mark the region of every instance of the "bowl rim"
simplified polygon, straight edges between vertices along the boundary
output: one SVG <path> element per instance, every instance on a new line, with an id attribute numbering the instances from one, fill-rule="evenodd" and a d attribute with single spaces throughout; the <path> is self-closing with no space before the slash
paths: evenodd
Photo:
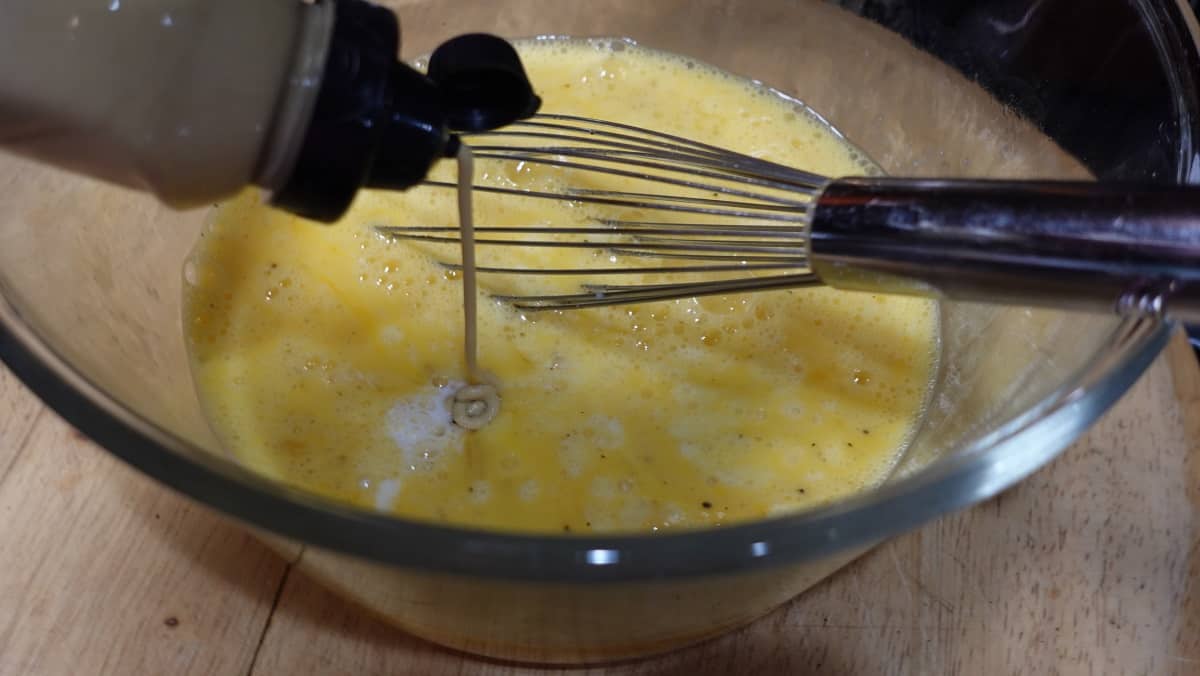
<path id="1" fill-rule="evenodd" d="M 1043 400 L 955 454 L 874 491 L 813 510 L 714 529 L 638 535 L 531 535 L 494 532 L 390 517 L 273 482 L 158 427 L 110 397 L 70 365 L 21 316 L 0 279 L 0 360 L 54 411 L 117 458 L 172 489 L 244 523 L 319 548 L 404 568 L 477 577 L 566 583 L 619 582 L 719 575 L 818 560 L 842 552 L 865 548 L 938 517 L 996 495 L 1056 457 L 1130 387 L 1165 346 L 1174 325 L 1152 319 L 1128 318 L 1116 323 L 1104 349 Z M 1144 11 L 1168 27 L 1156 38 L 1191 70 L 1173 76 L 1186 91 L 1175 104 L 1181 135 L 1177 181 L 1195 183 L 1200 179 L 1200 159 L 1193 144 L 1200 140 L 1196 78 L 1200 72 L 1197 21 L 1184 0 L 1166 3 L 1138 0 Z"/>

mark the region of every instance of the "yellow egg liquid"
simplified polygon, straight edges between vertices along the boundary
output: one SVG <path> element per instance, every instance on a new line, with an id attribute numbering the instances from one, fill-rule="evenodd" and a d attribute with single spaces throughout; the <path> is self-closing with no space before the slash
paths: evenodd
<path id="1" fill-rule="evenodd" d="M 326 495 L 414 519 L 523 532 L 642 532 L 715 526 L 806 508 L 872 487 L 891 472 L 921 417 L 937 358 L 937 309 L 931 301 L 812 289 L 712 297 L 565 312 L 521 312 L 489 297 L 490 292 L 574 292 L 581 279 L 479 276 L 479 360 L 503 400 L 499 415 L 481 430 L 467 432 L 451 422 L 449 400 L 465 380 L 462 287 L 459 276 L 437 262 L 458 259 L 455 248 L 394 242 L 374 232 L 374 225 L 458 226 L 454 191 L 422 186 L 405 193 L 364 192 L 341 224 L 325 228 L 267 208 L 253 192 L 224 205 L 194 251 L 184 321 L 198 389 L 213 428 L 238 460 L 268 476 Z M 757 85 L 685 59 L 620 42 L 551 40 L 517 44 L 546 112 L 575 114 L 648 127 L 831 176 L 863 174 L 871 169 L 852 147 L 807 109 Z M 475 193 L 476 225 L 586 225 L 611 216 L 602 206 Z M 577 267 L 597 264 L 588 250 L 481 247 L 479 265 Z M 559 169 L 478 159 L 475 184 L 563 190 Z M 456 181 L 455 164 L 446 160 L 434 170 L 438 180 Z"/>

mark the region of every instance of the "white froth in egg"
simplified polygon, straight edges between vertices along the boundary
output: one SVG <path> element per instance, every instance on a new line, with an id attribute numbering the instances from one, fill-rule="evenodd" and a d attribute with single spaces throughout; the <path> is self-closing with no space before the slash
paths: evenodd
<path id="1" fill-rule="evenodd" d="M 428 386 L 397 402 L 388 410 L 385 425 L 389 436 L 402 456 L 404 467 L 413 472 L 430 471 L 449 453 L 458 453 L 462 451 L 464 432 L 453 423 L 450 405 L 454 392 L 463 384 L 452 382 L 443 387 Z"/>

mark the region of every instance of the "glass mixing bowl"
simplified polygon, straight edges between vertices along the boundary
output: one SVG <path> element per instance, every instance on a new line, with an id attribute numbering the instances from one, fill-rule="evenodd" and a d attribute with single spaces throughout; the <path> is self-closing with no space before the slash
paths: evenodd
<path id="1" fill-rule="evenodd" d="M 812 511 L 723 529 L 651 536 L 524 536 L 415 523 L 349 507 L 259 477 L 230 460 L 210 432 L 193 391 L 181 330 L 181 268 L 206 214 L 172 212 L 139 195 L 2 156 L 0 168 L 0 356 L 44 401 L 114 454 L 159 481 L 252 527 L 309 573 L 416 635 L 466 651 L 518 660 L 557 662 L 601 661 L 643 655 L 685 645 L 748 622 L 794 596 L 883 539 L 1000 492 L 1047 462 L 1082 432 L 1133 382 L 1163 346 L 1169 327 L 1153 321 L 948 303 L 943 305 L 942 358 L 930 410 L 900 469 L 879 489 Z M 990 0 L 981 2 L 846 0 L 841 3 L 755 0 L 414 0 L 393 2 L 406 29 L 405 57 L 417 56 L 453 34 L 481 30 L 512 37 L 557 34 L 626 37 L 756 78 L 807 101 L 892 174 L 926 176 L 1097 177 L 1189 182 L 1196 180 L 1197 55 L 1195 19 L 1184 3 L 1149 0 Z"/>

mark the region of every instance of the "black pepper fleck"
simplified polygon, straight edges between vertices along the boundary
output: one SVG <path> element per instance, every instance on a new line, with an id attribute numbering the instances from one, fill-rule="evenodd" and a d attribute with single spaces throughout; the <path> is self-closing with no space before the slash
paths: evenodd
<path id="1" fill-rule="evenodd" d="M 708 501 L 703 501 L 701 504 L 704 509 L 709 509 L 712 507 L 712 503 Z"/>

